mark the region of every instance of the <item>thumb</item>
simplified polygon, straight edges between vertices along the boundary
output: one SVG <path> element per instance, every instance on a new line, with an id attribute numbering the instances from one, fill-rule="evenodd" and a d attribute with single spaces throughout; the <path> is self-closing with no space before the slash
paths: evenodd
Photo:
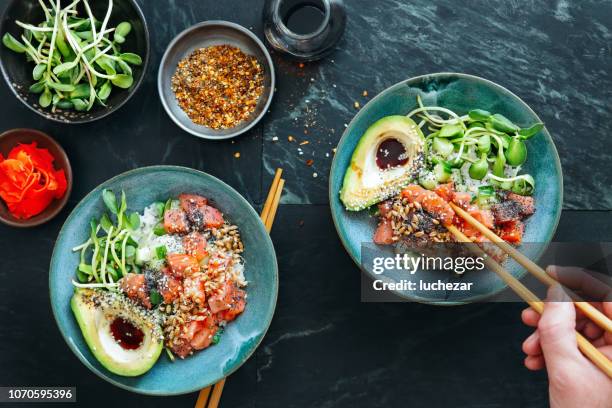
<path id="1" fill-rule="evenodd" d="M 538 324 L 538 330 L 541 346 L 548 369 L 553 371 L 566 369 L 568 364 L 578 362 L 582 357 L 578 349 L 575 329 L 576 323 L 576 312 L 570 298 L 565 293 L 559 284 L 549 288 L 548 294 L 543 313 Z"/>

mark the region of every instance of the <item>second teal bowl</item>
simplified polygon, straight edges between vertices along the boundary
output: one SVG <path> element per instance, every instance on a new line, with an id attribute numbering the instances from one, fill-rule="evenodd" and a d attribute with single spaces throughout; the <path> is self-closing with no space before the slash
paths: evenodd
<path id="1" fill-rule="evenodd" d="M 368 127 L 381 118 L 391 115 L 405 115 L 416 107 L 416 96 L 420 95 L 427 106 L 442 106 L 463 115 L 472 109 L 478 108 L 502 114 L 519 125 L 530 125 L 537 122 L 542 122 L 535 112 L 517 96 L 505 88 L 488 80 L 471 75 L 454 73 L 438 73 L 417 77 L 401 82 L 383 91 L 364 106 L 351 122 L 341 138 L 331 168 L 329 194 L 332 216 L 339 236 L 345 248 L 353 260 L 372 277 L 361 265 L 362 244 L 370 243 L 378 221 L 366 212 L 347 212 L 338 197 L 345 173 L 350 163 L 353 152 L 358 142 Z M 532 174 L 536 182 L 535 196 L 537 211 L 528 220 L 523 241 L 527 243 L 519 249 L 533 260 L 538 260 L 555 233 L 561 213 L 563 198 L 562 171 L 558 154 L 550 134 L 546 129 L 528 141 L 529 156 L 522 171 Z M 476 290 L 468 292 L 456 292 L 442 299 L 436 294 L 424 292 L 400 291 L 395 293 L 408 300 L 439 305 L 455 305 L 486 299 L 504 290 L 506 286 L 494 273 L 483 273 L 477 276 L 471 276 L 469 280 L 476 283 Z M 513 261 L 504 265 L 515 277 L 520 278 L 527 272 Z M 450 275 L 442 278 L 450 279 Z"/>

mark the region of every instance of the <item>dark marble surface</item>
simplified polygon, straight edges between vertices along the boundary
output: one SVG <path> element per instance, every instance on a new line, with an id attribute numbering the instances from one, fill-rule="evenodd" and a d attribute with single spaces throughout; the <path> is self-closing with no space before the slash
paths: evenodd
<path id="1" fill-rule="evenodd" d="M 0 128 L 33 127 L 50 133 L 64 145 L 75 167 L 75 187 L 67 209 L 55 221 L 34 230 L 14 230 L 0 225 L 0 253 L 4 255 L 0 278 L 0 385 L 77 385 L 79 406 L 193 406 L 196 395 L 168 398 L 142 397 L 106 384 L 80 364 L 65 345 L 53 321 L 48 301 L 47 269 L 55 237 L 70 209 L 93 187 L 112 176 L 132 168 L 160 163 L 183 165 L 205 170 L 232 185 L 259 208 L 276 166 L 285 168 L 288 188 L 272 235 L 279 256 L 280 286 L 278 308 L 269 332 L 255 356 L 227 381 L 222 407 L 271 407 L 436 406 L 539 407 L 547 405 L 545 374 L 529 372 L 522 367 L 521 341 L 529 331 L 519 323 L 520 304 L 484 304 L 447 308 L 410 304 L 360 304 L 358 269 L 344 252 L 335 234 L 327 204 L 327 178 L 333 149 L 354 113 L 353 101 L 363 103 L 389 85 L 411 76 L 438 71 L 462 71 L 492 79 L 518 94 L 544 118 L 559 149 L 565 176 L 565 207 L 556 239 L 568 241 L 582 239 L 612 241 L 612 212 L 612 207 L 610 153 L 605 147 L 612 130 L 610 119 L 612 4 L 608 1 L 496 1 L 474 0 L 462 7 L 458 1 L 347 0 L 349 18 L 346 34 L 337 51 L 327 59 L 301 68 L 275 54 L 279 88 L 270 113 L 259 127 L 235 141 L 203 142 L 179 130 L 164 113 L 156 91 L 156 71 L 164 48 L 175 34 L 197 21 L 222 18 L 248 26 L 261 36 L 260 10 L 263 1 L 140 0 L 152 31 L 153 55 L 144 86 L 125 108 L 99 123 L 69 127 L 46 122 L 16 102 L 4 84 L 0 88 Z M 310 144 L 289 143 L 288 135 Z M 305 165 L 308 158 L 315 160 L 312 168 Z"/>

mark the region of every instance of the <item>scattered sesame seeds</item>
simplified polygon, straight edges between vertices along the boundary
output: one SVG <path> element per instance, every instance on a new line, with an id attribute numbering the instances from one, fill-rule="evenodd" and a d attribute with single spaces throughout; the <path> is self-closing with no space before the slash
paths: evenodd
<path id="1" fill-rule="evenodd" d="M 315 172 L 314 174 L 313 172 L 313 178 L 317 178 L 318 176 L 319 175 Z"/>
<path id="2" fill-rule="evenodd" d="M 290 142 L 294 142 L 295 140 L 295 138 L 291 135 L 288 136 L 288 141 Z"/>
<path id="3" fill-rule="evenodd" d="M 359 109 L 360 107 L 360 103 L 357 101 L 355 101 L 354 104 L 354 108 Z"/>
<path id="4" fill-rule="evenodd" d="M 240 152 L 236 152 L 235 154 L 234 152 L 234 157 L 237 159 L 241 157 L 241 156 Z"/>
<path id="5" fill-rule="evenodd" d="M 276 136 L 274 136 L 273 138 L 272 136 L 272 141 L 275 142 L 276 142 L 280 139 Z"/>

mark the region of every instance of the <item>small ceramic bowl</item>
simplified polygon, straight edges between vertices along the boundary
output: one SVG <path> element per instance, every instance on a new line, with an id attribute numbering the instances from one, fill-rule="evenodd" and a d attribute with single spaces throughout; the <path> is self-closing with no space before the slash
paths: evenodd
<path id="1" fill-rule="evenodd" d="M 517 96 L 505 88 L 488 80 L 471 75 L 456 73 L 437 73 L 412 78 L 387 88 L 365 105 L 349 124 L 338 145 L 331 168 L 329 194 L 332 216 L 339 236 L 347 252 L 363 271 L 373 279 L 379 279 L 370 268 L 363 268 L 362 257 L 382 248 L 373 246 L 372 237 L 377 225 L 377 218 L 369 215 L 368 211 L 352 212 L 346 210 L 339 198 L 339 193 L 354 150 L 367 128 L 381 118 L 391 115 L 405 115 L 416 107 L 416 96 L 420 94 L 426 106 L 442 106 L 461 114 L 477 108 L 503 114 L 517 124 L 525 126 L 542 121 L 532 109 Z M 529 157 L 523 167 L 523 172 L 533 175 L 536 185 L 535 193 L 536 213 L 526 220 L 524 243 L 519 249 L 532 260 L 537 261 L 554 235 L 560 217 L 563 200 L 562 172 L 559 157 L 552 139 L 546 128 L 528 141 Z M 394 293 L 408 300 L 439 305 L 455 305 L 484 300 L 506 289 L 506 285 L 494 272 L 461 275 L 461 281 L 474 283 L 471 291 L 424 291 L 399 290 Z M 459 278 L 451 273 L 437 274 L 432 271 L 425 271 L 406 277 L 405 273 L 401 278 L 435 282 L 439 279 L 451 280 Z M 527 271 L 511 259 L 503 265 L 519 280 Z"/>
<path id="2" fill-rule="evenodd" d="M 158 88 L 162 104 L 170 117 L 179 127 L 195 136 L 207 139 L 217 140 L 232 138 L 244 133 L 255 126 L 267 112 L 273 97 L 275 85 L 275 75 L 273 63 L 269 53 L 262 42 L 249 30 L 237 24 L 225 21 L 206 21 L 193 26 L 180 33 L 169 45 L 162 59 L 158 75 Z M 171 82 L 179 62 L 196 50 L 215 45 L 228 45 L 238 47 L 246 54 L 254 56 L 258 60 L 264 71 L 264 89 L 255 109 L 249 118 L 232 128 L 217 130 L 193 123 L 180 107 L 171 88 Z"/>
<path id="3" fill-rule="evenodd" d="M 275 309 L 278 291 L 278 268 L 273 244 L 258 214 L 238 192 L 217 178 L 193 169 L 171 166 L 153 166 L 132 170 L 112 178 L 96 188 L 79 203 L 68 217 L 57 238 L 51 260 L 49 276 L 50 298 L 54 317 L 67 344 L 83 364 L 103 379 L 119 387 L 138 393 L 153 395 L 175 395 L 194 392 L 217 382 L 233 373 L 252 355 L 264 336 L 271 322 Z M 98 218 L 106 212 L 102 197 L 102 189 L 110 189 L 116 192 L 126 191 L 128 210 L 142 212 L 145 207 L 156 201 L 164 201 L 185 192 L 200 194 L 210 199 L 213 204 L 224 213 L 225 217 L 239 228 L 244 245 L 245 277 L 249 283 L 246 288 L 248 299 L 245 311 L 227 326 L 220 342 L 183 360 L 177 358 L 173 363 L 164 352 L 149 372 L 137 377 L 123 377 L 107 371 L 94 356 L 87 345 L 70 307 L 70 301 L 74 290 L 71 282 L 79 263 L 79 255 L 71 249 L 88 239 L 90 219 Z"/>
<path id="4" fill-rule="evenodd" d="M 53 200 L 49 206 L 40 214 L 26 220 L 17 219 L 11 215 L 4 201 L 0 199 L 0 222 L 13 227 L 27 228 L 37 226 L 46 223 L 58 215 L 60 211 L 64 208 L 69 198 L 72 189 L 73 179 L 71 166 L 68 158 L 64 150 L 56 141 L 46 134 L 36 130 L 30 129 L 13 129 L 0 134 L 0 154 L 6 157 L 11 150 L 19 144 L 28 144 L 36 141 L 39 148 L 46 148 L 55 158 L 55 168 L 58 170 L 63 169 L 65 173 L 67 181 L 67 188 L 66 192 L 62 198 L 58 200 Z"/>
<path id="5" fill-rule="evenodd" d="M 28 88 L 33 84 L 32 73 L 33 63 L 26 61 L 25 55 L 16 53 L 0 45 L 0 66 L 3 77 L 16 97 L 30 109 L 46 119 L 62 123 L 76 124 L 92 122 L 104 118 L 120 108 L 136 93 L 142 82 L 148 65 L 150 53 L 150 46 L 149 33 L 145 18 L 139 6 L 135 0 L 113 0 L 113 10 L 109 24 L 113 27 L 123 21 L 131 22 L 132 30 L 122 45 L 122 52 L 131 52 L 140 55 L 143 61 L 142 65 L 133 67 L 134 83 L 129 89 L 121 89 L 114 87 L 106 107 L 96 104 L 90 112 L 62 111 L 52 113 L 50 108 L 44 109 L 38 106 L 38 96 L 28 92 Z M 22 35 L 23 30 L 15 24 L 15 20 L 32 23 L 37 23 L 43 21 L 44 17 L 38 0 L 12 0 L 5 6 L 3 15 L 0 19 L 0 36 L 7 32 L 18 38 Z M 101 18 L 105 15 L 108 5 L 107 1 L 90 2 L 93 14 Z"/>

